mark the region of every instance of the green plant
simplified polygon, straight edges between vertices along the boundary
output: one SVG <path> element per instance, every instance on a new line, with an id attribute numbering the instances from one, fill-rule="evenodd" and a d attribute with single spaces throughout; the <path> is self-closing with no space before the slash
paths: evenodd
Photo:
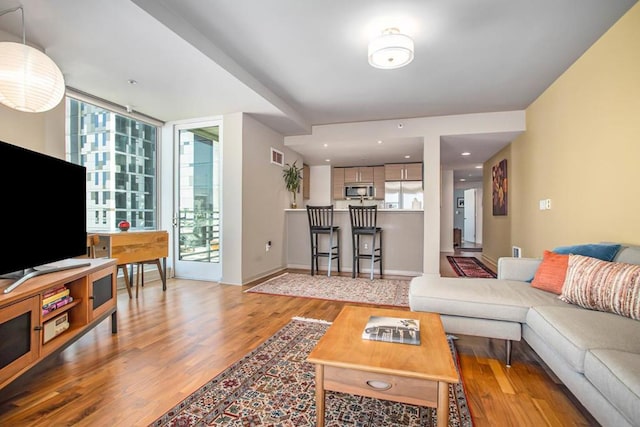
<path id="1" fill-rule="evenodd" d="M 296 165 L 297 161 L 296 159 L 291 165 L 287 163 L 283 171 L 283 176 L 285 184 L 287 190 L 292 193 L 293 197 L 292 207 L 295 207 L 297 205 L 296 200 L 296 194 L 298 191 L 300 186 L 300 182 L 302 178 L 301 173 L 303 168 Z"/>

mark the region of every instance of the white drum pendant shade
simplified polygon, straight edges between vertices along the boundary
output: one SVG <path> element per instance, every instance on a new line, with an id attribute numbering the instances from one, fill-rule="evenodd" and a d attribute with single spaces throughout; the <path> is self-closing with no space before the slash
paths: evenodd
<path id="1" fill-rule="evenodd" d="M 414 42 L 409 36 L 402 34 L 395 28 L 389 28 L 384 31 L 383 34 L 370 42 L 368 48 L 368 59 L 371 66 L 383 69 L 390 69 L 399 68 L 408 64 L 414 59 Z"/>
<path id="2" fill-rule="evenodd" d="M 0 42 L 0 103 L 17 110 L 27 112 L 42 112 L 50 110 L 59 104 L 65 93 L 65 85 L 62 73 L 56 64 L 44 53 L 27 45 L 13 42 Z"/>

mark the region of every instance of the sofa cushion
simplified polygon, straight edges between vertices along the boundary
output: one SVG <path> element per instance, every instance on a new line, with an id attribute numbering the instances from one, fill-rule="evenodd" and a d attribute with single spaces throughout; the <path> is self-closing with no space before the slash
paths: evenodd
<path id="1" fill-rule="evenodd" d="M 576 372 L 583 373 L 585 353 L 590 349 L 605 348 L 630 352 L 640 353 L 640 322 L 629 318 L 610 313 L 595 311 L 565 304 L 564 306 L 536 306 L 530 309 L 525 320 L 529 327 L 547 342 Z"/>
<path id="2" fill-rule="evenodd" d="M 613 261 L 620 262 L 632 264 L 640 264 L 640 246 L 623 246 L 620 250 L 616 256 Z"/>
<path id="3" fill-rule="evenodd" d="M 605 396 L 607 400 L 621 412 L 631 424 L 640 420 L 640 374 L 640 354 L 606 349 L 595 349 L 586 353 L 584 368 L 586 378 Z"/>
<path id="4" fill-rule="evenodd" d="M 440 277 L 436 275 L 426 275 L 413 278 L 410 283 L 409 300 L 411 311 L 427 311 L 443 314 L 475 318 L 510 321 L 524 323 L 527 312 L 531 306 L 540 304 L 551 305 L 567 305 L 554 294 L 533 288 L 527 282 L 506 280 Z"/>
<path id="5" fill-rule="evenodd" d="M 603 261 L 593 258 L 576 255 L 570 255 L 566 278 L 560 297 L 563 301 L 579 305 L 585 308 L 613 313 L 639 320 L 640 316 L 640 265 Z"/>
<path id="6" fill-rule="evenodd" d="M 553 252 L 560 254 L 570 254 L 586 256 L 595 258 L 606 261 L 612 261 L 620 249 L 622 245 L 611 243 L 600 243 L 596 244 L 581 244 L 569 246 L 554 247 Z"/>
<path id="7" fill-rule="evenodd" d="M 557 294 L 561 294 L 568 266 L 569 255 L 563 254 L 557 254 L 551 251 L 545 250 L 543 254 L 543 258 L 537 270 L 531 283 L 532 287 L 540 289 Z"/>

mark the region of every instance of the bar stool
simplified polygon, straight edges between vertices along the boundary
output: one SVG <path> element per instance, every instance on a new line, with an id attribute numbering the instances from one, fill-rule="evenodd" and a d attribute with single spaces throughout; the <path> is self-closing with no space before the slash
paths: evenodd
<path id="1" fill-rule="evenodd" d="M 370 274 L 370 279 L 373 280 L 374 276 L 374 263 L 379 261 L 380 273 L 381 277 L 383 273 L 382 260 L 383 255 L 382 248 L 382 229 L 377 226 L 377 205 L 369 206 L 349 206 L 351 224 L 353 253 L 353 258 L 352 279 L 360 272 L 360 259 L 365 259 L 370 260 L 371 265 Z M 360 253 L 360 240 L 361 236 L 371 236 L 371 249 L 369 253 Z M 379 237 L 379 245 L 376 246 L 377 237 Z"/>
<path id="2" fill-rule="evenodd" d="M 334 218 L 333 205 L 319 206 L 311 206 L 307 205 L 311 247 L 311 275 L 314 276 L 314 270 L 318 273 L 319 263 L 319 258 L 324 257 L 328 258 L 328 267 L 327 276 L 331 275 L 332 260 L 337 259 L 337 271 L 340 272 L 340 231 L 339 226 L 334 226 Z M 319 245 L 319 235 L 328 235 L 328 247 L 326 251 L 321 251 Z"/>

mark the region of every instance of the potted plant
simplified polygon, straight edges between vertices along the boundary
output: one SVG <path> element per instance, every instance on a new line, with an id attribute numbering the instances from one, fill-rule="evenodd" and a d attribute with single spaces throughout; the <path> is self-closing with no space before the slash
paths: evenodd
<path id="1" fill-rule="evenodd" d="M 297 208 L 297 203 L 296 194 L 299 190 L 300 184 L 300 180 L 302 179 L 301 172 L 303 168 L 296 165 L 297 159 L 292 165 L 286 164 L 283 172 L 283 176 L 285 184 L 287 190 L 292 193 L 292 197 L 291 208 Z"/>

